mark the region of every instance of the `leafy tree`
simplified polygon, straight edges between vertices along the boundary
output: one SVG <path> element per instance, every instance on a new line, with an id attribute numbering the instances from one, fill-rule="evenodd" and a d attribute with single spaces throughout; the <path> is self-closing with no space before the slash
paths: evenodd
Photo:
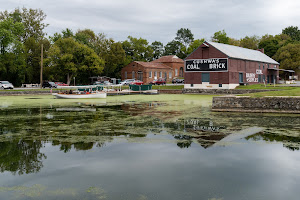
<path id="1" fill-rule="evenodd" d="M 28 9 L 24 7 L 21 9 L 17 8 L 13 11 L 11 12 L 5 11 L 0 13 L 0 20 L 2 19 L 13 18 L 14 21 L 22 23 L 24 26 L 24 31 L 22 37 L 20 38 L 22 42 L 26 41 L 27 39 L 31 37 L 35 39 L 39 39 L 44 37 L 45 35 L 46 34 L 42 31 L 49 25 L 42 22 L 46 19 L 46 14 L 40 9 Z"/>
<path id="2" fill-rule="evenodd" d="M 90 48 L 83 44 L 78 43 L 72 38 L 62 38 L 57 40 L 54 45 L 50 48 L 49 53 L 49 58 L 45 61 L 52 69 L 51 71 L 57 76 L 61 75 L 65 76 L 68 84 L 70 84 L 71 80 L 75 75 L 78 81 L 84 83 L 88 82 L 88 78 L 94 74 L 99 74 L 103 71 L 104 61 L 95 53 L 93 49 Z"/>
<path id="3" fill-rule="evenodd" d="M 193 41 L 188 48 L 187 53 L 187 55 L 190 54 L 200 46 L 205 40 L 203 37 L 202 39 L 198 39 Z"/>
<path id="4" fill-rule="evenodd" d="M 259 43 L 258 47 L 259 49 L 264 48 L 264 53 L 270 57 L 273 57 L 278 50 L 278 49 L 292 41 L 291 40 L 290 37 L 284 34 L 276 35 L 275 36 L 266 34 L 267 35 L 262 36 L 262 37 Z"/>
<path id="5" fill-rule="evenodd" d="M 215 32 L 213 37 L 212 35 L 212 41 L 215 42 L 220 43 L 229 44 L 230 38 L 226 36 L 228 35 L 226 34 L 225 30 L 223 30 L 221 31 Z"/>
<path id="6" fill-rule="evenodd" d="M 125 51 L 126 56 L 128 60 L 133 61 L 149 61 L 153 60 L 153 50 L 146 39 L 139 38 L 135 38 L 131 36 L 128 36 L 128 40 L 125 40 L 122 44 L 122 46 Z"/>
<path id="7" fill-rule="evenodd" d="M 43 29 L 49 25 L 44 23 L 45 17 L 46 19 L 46 14 L 42 10 L 38 9 L 30 9 L 24 8 L 20 9 L 18 8 L 10 12 L 6 11 L 0 12 L 0 20 L 11 19 L 16 23 L 19 23 L 23 25 L 23 29 L 22 34 L 18 34 L 18 38 L 19 42 L 23 44 L 24 56 L 16 55 L 14 56 L 19 60 L 19 64 L 21 63 L 25 63 L 25 70 L 16 69 L 20 72 L 19 73 L 22 78 L 18 78 L 19 83 L 17 83 L 18 85 L 22 82 L 27 82 L 34 83 L 39 82 L 40 64 L 40 60 L 41 44 L 44 43 L 45 53 L 49 47 L 48 43 L 46 42 L 44 38 L 46 34 Z M 20 66 L 17 67 L 20 68 Z"/>
<path id="8" fill-rule="evenodd" d="M 229 38 L 229 44 L 232 45 L 236 46 L 240 46 L 240 40 L 238 40 L 233 38 Z"/>
<path id="9" fill-rule="evenodd" d="M 185 46 L 180 42 L 176 40 L 174 40 L 170 42 L 165 46 L 165 50 L 164 55 L 174 55 L 178 56 L 178 57 L 183 59 L 184 58 L 187 56 L 187 51 Z"/>
<path id="10" fill-rule="evenodd" d="M 175 40 L 179 42 L 185 46 L 186 48 L 187 49 L 190 44 L 194 41 L 194 37 L 191 31 L 192 30 L 190 30 L 186 28 L 182 28 L 178 30 L 176 35 Z"/>
<path id="11" fill-rule="evenodd" d="M 86 45 L 89 46 L 89 47 L 94 49 L 96 39 L 96 35 L 93 31 L 89 29 L 84 29 L 86 30 L 80 30 L 76 33 L 74 37 L 76 40 L 77 41 Z"/>
<path id="12" fill-rule="evenodd" d="M 19 41 L 20 36 L 24 33 L 24 27 L 22 23 L 16 22 L 11 18 L 6 19 L 0 20 L 0 79 L 5 80 L 11 81 L 14 85 L 20 85 L 20 83 L 24 77 L 24 69 L 25 65 L 24 58 L 24 48 L 23 44 Z"/>
<path id="13" fill-rule="evenodd" d="M 161 57 L 162 56 L 164 52 L 164 48 L 163 43 L 162 43 L 158 41 L 154 41 L 150 46 L 153 50 L 154 51 L 153 55 L 153 59 L 157 59 Z"/>
<path id="14" fill-rule="evenodd" d="M 299 72 L 300 70 L 300 43 L 295 43 L 297 44 L 291 43 L 288 44 L 280 48 L 276 53 L 274 57 L 279 63 L 280 61 L 281 68 L 287 69 L 291 69 Z"/>
<path id="15" fill-rule="evenodd" d="M 282 30 L 282 33 L 287 35 L 291 37 L 292 40 L 296 41 L 300 41 L 300 31 L 297 26 L 293 27 L 295 26 L 290 26 Z"/>
<path id="16" fill-rule="evenodd" d="M 31 37 L 29 38 L 28 38 L 24 44 L 24 49 L 26 57 L 25 59 L 27 66 L 26 65 L 25 76 L 25 80 L 23 80 L 27 83 L 35 83 L 39 82 L 40 78 L 40 72 L 41 52 L 41 46 L 43 43 L 43 57 L 47 58 L 47 53 L 50 47 L 50 41 L 47 39 L 35 40 L 35 39 Z"/>
<path id="17" fill-rule="evenodd" d="M 246 37 L 241 39 L 240 42 L 240 46 L 246 48 L 250 49 L 254 49 L 254 50 L 258 49 L 258 44 L 260 40 L 260 38 L 259 37 L 254 35 L 255 36 L 248 37 L 250 36 L 246 36 Z"/>
<path id="18" fill-rule="evenodd" d="M 71 29 L 67 28 L 66 29 L 61 32 L 63 33 L 54 33 L 54 35 L 49 37 L 50 41 L 53 43 L 54 43 L 58 40 L 62 38 L 65 38 L 74 37 L 73 31 Z"/>

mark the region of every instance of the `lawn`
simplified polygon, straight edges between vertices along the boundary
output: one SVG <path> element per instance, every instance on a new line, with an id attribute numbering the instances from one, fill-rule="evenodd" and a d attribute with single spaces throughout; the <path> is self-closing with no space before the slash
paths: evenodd
<path id="1" fill-rule="evenodd" d="M 286 90 L 290 90 L 295 88 L 296 87 L 286 86 L 275 85 L 275 88 L 274 85 L 266 85 L 266 86 L 263 84 L 253 84 L 255 85 L 239 86 L 235 89 L 250 89 L 248 90 L 254 89 L 256 90 L 263 89 L 261 90 L 265 89 Z"/>
<path id="2" fill-rule="evenodd" d="M 239 95 L 240 96 L 244 96 L 257 97 L 274 96 L 296 96 L 300 97 L 300 87 L 288 87 L 288 89 L 281 90 L 275 91 L 262 92 L 256 93 L 247 94 Z"/>

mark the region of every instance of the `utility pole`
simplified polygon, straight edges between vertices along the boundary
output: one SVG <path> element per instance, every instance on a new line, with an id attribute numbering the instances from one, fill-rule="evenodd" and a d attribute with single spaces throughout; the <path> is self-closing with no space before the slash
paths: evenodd
<path id="1" fill-rule="evenodd" d="M 40 78 L 40 88 L 42 88 L 43 78 L 43 44 L 41 44 L 41 63 Z"/>

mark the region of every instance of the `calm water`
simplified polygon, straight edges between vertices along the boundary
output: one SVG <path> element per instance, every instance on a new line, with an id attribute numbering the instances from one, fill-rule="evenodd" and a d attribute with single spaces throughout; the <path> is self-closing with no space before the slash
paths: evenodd
<path id="1" fill-rule="evenodd" d="M 192 200 L 196 199 L 213 200 L 228 200 L 259 199 L 266 200 L 299 199 L 300 191 L 300 115 L 236 113 L 224 113 L 210 112 L 212 96 L 188 95 L 163 95 L 143 96 L 129 96 L 109 97 L 105 100 L 58 100 L 48 96 L 0 97 L 0 199 L 54 199 L 69 199 L 154 200 Z"/>

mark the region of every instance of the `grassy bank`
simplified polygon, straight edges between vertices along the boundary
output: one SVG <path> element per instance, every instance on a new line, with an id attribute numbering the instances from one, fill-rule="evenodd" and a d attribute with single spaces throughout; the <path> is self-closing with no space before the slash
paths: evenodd
<path id="1" fill-rule="evenodd" d="M 265 89 L 274 90 L 290 90 L 295 89 L 295 87 L 285 86 L 275 85 L 275 88 L 274 85 L 266 85 L 266 86 L 263 84 L 253 84 L 255 85 L 239 86 L 235 89 L 243 89 L 252 90 L 250 89 L 261 90 L 259 89 L 263 90 Z"/>
<path id="2" fill-rule="evenodd" d="M 295 88 L 290 88 L 283 90 L 273 91 L 263 92 L 247 94 L 239 95 L 240 96 L 244 96 L 257 97 L 274 96 L 299 96 L 300 98 L 300 87 L 293 87 Z"/>

